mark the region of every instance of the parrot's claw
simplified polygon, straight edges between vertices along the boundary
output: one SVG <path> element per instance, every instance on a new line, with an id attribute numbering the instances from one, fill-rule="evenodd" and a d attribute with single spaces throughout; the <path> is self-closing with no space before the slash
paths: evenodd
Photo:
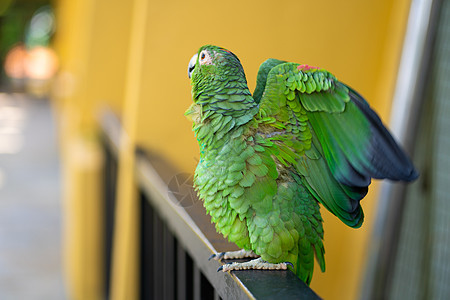
<path id="1" fill-rule="evenodd" d="M 221 253 L 213 254 L 208 258 L 208 261 L 212 259 L 217 260 L 221 260 L 225 254 L 227 252 L 219 252 Z"/>
<path id="2" fill-rule="evenodd" d="M 261 259 L 263 258 L 259 258 L 246 262 L 241 263 L 235 262 L 231 263 L 222 265 L 217 271 L 222 271 L 224 272 L 236 270 L 245 270 L 249 269 L 254 270 L 287 270 L 290 265 L 293 269 L 293 264 L 289 262 L 275 263 L 277 264 L 267 262 L 263 260 Z"/>
<path id="3" fill-rule="evenodd" d="M 209 258 L 208 260 L 214 259 L 219 261 L 223 259 L 227 260 L 232 259 L 256 258 L 260 257 L 252 251 L 248 250 L 240 249 L 242 250 L 226 252 L 221 252 L 216 254 L 212 254 Z"/>

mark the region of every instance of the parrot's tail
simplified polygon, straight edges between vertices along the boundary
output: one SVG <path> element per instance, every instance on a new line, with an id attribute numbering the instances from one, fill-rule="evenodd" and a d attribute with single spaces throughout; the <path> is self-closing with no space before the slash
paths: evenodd
<path id="1" fill-rule="evenodd" d="M 321 239 L 320 242 L 315 244 L 312 244 L 306 239 L 299 241 L 299 247 L 298 260 L 296 274 L 302 281 L 309 285 L 312 279 L 314 270 L 314 255 L 318 263 L 322 272 L 326 271 L 325 270 L 324 248 Z"/>

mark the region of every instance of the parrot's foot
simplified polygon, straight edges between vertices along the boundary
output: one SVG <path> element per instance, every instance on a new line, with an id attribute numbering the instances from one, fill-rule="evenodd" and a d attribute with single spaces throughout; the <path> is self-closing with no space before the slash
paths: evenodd
<path id="1" fill-rule="evenodd" d="M 260 258 L 259 258 L 246 262 L 240 263 L 236 262 L 225 264 L 218 269 L 217 271 L 221 271 L 225 272 L 235 270 L 245 270 L 249 269 L 256 270 L 256 269 L 261 270 L 286 270 L 288 266 L 294 267 L 293 266 L 293 264 L 289 262 L 277 263 L 278 264 L 269 263 L 265 261 Z"/>
<path id="2" fill-rule="evenodd" d="M 213 260 L 232 259 L 237 259 L 252 258 L 256 258 L 260 257 L 252 251 L 251 250 L 247 251 L 247 250 L 242 249 L 237 251 L 223 252 L 211 255 L 208 260 L 215 259 Z"/>

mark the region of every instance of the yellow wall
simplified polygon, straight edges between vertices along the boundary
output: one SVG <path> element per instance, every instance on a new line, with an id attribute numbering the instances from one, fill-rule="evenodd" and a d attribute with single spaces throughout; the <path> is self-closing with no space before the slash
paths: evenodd
<path id="1" fill-rule="evenodd" d="M 72 126 L 75 133 L 91 128 L 95 133 L 95 113 L 97 103 L 107 102 L 126 119 L 126 128 L 132 131 L 131 145 L 138 144 L 161 153 L 172 161 L 181 171 L 193 172 L 198 158 L 198 146 L 191 130 L 191 124 L 182 115 L 191 102 L 189 81 L 187 77 L 187 63 L 199 47 L 208 43 L 226 47 L 238 55 L 244 67 L 251 91 L 253 90 L 259 64 L 267 58 L 271 57 L 323 67 L 334 73 L 337 77 L 361 92 L 386 122 L 389 110 L 409 6 L 409 0 L 333 1 L 221 1 L 217 2 L 193 1 L 148 1 L 148 5 L 142 5 L 146 0 L 123 1 L 115 0 L 77 1 L 59 0 L 59 17 L 62 25 L 59 29 L 57 43 L 64 71 L 70 71 L 75 78 L 74 93 L 60 101 L 69 112 L 69 121 L 88 125 Z M 348 228 L 324 210 L 327 271 L 324 275 L 317 271 L 314 276 L 312 288 L 325 299 L 356 299 L 364 264 L 366 245 L 375 216 L 374 192 L 363 203 L 366 214 L 366 223 L 359 231 Z M 134 193 L 122 186 L 123 193 L 119 203 Z M 122 157 L 122 169 L 128 171 L 131 163 Z M 84 8 L 74 9 L 75 3 L 82 3 Z M 124 151 L 129 151 L 129 145 L 124 145 Z M 142 47 L 141 54 L 135 47 Z M 135 19 L 144 18 L 145 23 Z M 128 185 L 125 180 L 120 185 Z"/>

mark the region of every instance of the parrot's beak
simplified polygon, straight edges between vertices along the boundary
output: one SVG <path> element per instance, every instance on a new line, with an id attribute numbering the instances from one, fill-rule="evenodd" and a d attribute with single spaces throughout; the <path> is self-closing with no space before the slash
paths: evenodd
<path id="1" fill-rule="evenodd" d="M 195 54 L 191 59 L 189 63 L 188 70 L 188 75 L 190 79 L 192 74 L 192 73 L 195 67 L 195 66 L 197 59 L 198 54 Z"/>

